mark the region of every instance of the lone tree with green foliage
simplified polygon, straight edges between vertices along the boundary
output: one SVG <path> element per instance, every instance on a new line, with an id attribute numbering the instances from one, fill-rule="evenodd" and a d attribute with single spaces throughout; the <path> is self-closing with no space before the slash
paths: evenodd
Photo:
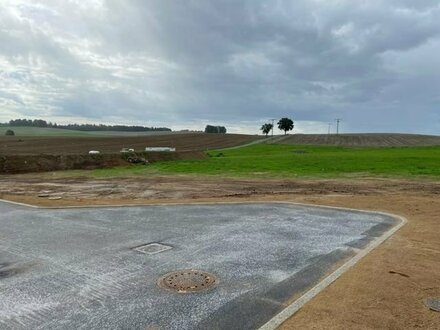
<path id="1" fill-rule="evenodd" d="M 14 136 L 15 134 L 16 133 L 12 130 L 8 129 L 5 133 L 6 136 Z"/>
<path id="2" fill-rule="evenodd" d="M 294 124 L 292 120 L 289 118 L 281 118 L 278 122 L 278 127 L 279 129 L 284 131 L 285 135 L 287 134 L 287 131 L 289 131 L 293 129 L 294 128 Z"/>
<path id="3" fill-rule="evenodd" d="M 261 131 L 262 129 L 263 134 L 265 134 L 267 138 L 269 132 L 272 130 L 273 126 L 271 123 L 265 123 L 265 125 L 264 123 L 260 129 Z"/>

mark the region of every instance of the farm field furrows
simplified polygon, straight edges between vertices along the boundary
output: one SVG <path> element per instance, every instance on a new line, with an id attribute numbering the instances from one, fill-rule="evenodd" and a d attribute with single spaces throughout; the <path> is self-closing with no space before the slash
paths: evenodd
<path id="1" fill-rule="evenodd" d="M 281 144 L 293 144 L 328 145 L 351 146 L 371 146 L 375 147 L 384 146 L 415 146 L 440 145 L 440 136 L 408 134 L 376 134 L 372 133 L 370 134 L 341 134 L 337 135 L 333 134 L 328 135 L 326 134 L 296 134 L 290 135 L 283 139 L 281 139 L 276 143 Z"/>
<path id="2" fill-rule="evenodd" d="M 90 150 L 98 150 L 104 153 L 117 153 L 123 148 L 133 148 L 137 151 L 142 151 L 148 146 L 155 146 L 176 147 L 178 151 L 197 151 L 230 147 L 248 143 L 263 138 L 255 135 L 223 134 L 187 133 L 185 134 L 177 134 L 140 136 L 130 137 L 25 137 L 21 136 L 5 137 L 0 137 L 0 154 L 9 155 L 53 154 L 77 154 L 86 153 Z"/>

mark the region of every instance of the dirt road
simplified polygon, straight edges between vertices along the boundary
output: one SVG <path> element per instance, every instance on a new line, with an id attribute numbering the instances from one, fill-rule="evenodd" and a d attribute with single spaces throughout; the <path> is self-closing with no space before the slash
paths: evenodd
<path id="1" fill-rule="evenodd" d="M 383 179 L 343 180 L 302 180 L 286 181 L 277 180 L 263 181 L 209 178 L 199 178 L 184 176 L 93 180 L 82 178 L 65 180 L 49 173 L 38 177 L 34 175 L 0 176 L 0 198 L 47 206 L 113 204 L 140 204 L 211 201 L 289 201 L 348 207 L 389 212 L 404 216 L 409 221 L 402 229 L 326 289 L 283 325 L 282 329 L 440 329 L 440 314 L 429 310 L 424 304 L 424 299 L 430 297 L 440 297 L 440 182 L 424 181 L 407 181 Z"/>

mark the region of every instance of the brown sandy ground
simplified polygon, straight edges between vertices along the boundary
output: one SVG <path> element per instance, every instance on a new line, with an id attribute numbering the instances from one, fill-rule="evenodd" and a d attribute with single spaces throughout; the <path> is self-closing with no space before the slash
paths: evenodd
<path id="1" fill-rule="evenodd" d="M 158 176 L 147 178 L 106 179 L 94 180 L 84 178 L 62 179 L 50 174 L 30 175 L 0 176 L 0 198 L 44 206 L 172 203 L 231 201 L 288 201 L 356 208 L 389 212 L 407 217 L 408 222 L 405 226 L 321 293 L 280 327 L 284 329 L 440 329 L 440 313 L 429 310 L 424 304 L 424 298 L 440 296 L 440 183 L 427 180 L 411 181 L 385 179 L 339 180 L 268 180 L 201 178 L 185 176 Z"/>

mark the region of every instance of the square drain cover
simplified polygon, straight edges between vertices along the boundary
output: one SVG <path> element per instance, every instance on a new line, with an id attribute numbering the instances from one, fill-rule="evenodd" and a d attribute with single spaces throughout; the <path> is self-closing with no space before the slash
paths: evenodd
<path id="1" fill-rule="evenodd" d="M 173 248 L 170 246 L 158 243 L 150 243 L 148 244 L 142 245 L 134 248 L 132 249 L 138 252 L 151 255 L 154 254 L 169 250 Z"/>

